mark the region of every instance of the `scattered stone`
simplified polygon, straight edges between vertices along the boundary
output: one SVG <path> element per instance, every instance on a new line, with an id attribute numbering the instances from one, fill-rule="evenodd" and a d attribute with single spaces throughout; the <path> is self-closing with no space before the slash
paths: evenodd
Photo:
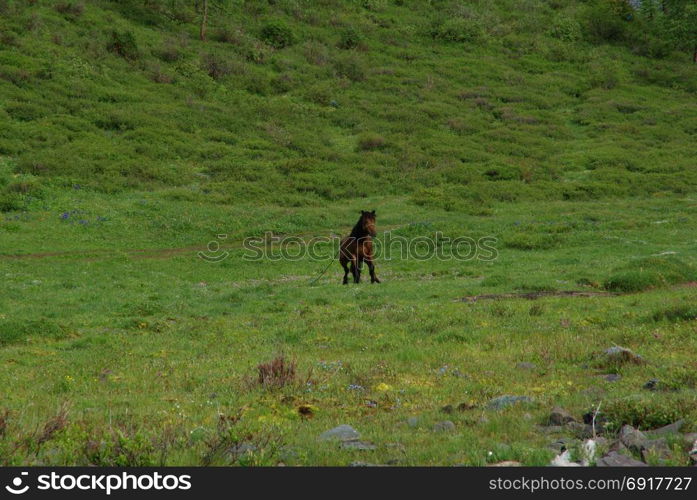
<path id="1" fill-rule="evenodd" d="M 236 458 L 242 456 L 246 454 L 255 452 L 257 449 L 257 447 L 249 443 L 244 443 L 244 442 L 233 446 L 227 449 L 227 454 L 231 455 L 231 456 Z"/>
<path id="2" fill-rule="evenodd" d="M 557 425 L 550 425 L 548 426 L 538 426 L 539 431 L 545 434 L 551 434 L 560 433 L 564 430 L 563 426 Z"/>
<path id="3" fill-rule="evenodd" d="M 299 454 L 296 448 L 285 446 L 279 450 L 279 458 L 283 463 L 288 462 L 298 458 Z"/>
<path id="4" fill-rule="evenodd" d="M 414 428 L 418 427 L 419 423 L 419 417 L 413 416 L 408 418 L 407 419 L 407 425 L 412 428 Z"/>
<path id="5" fill-rule="evenodd" d="M 519 467 L 523 465 L 520 462 L 516 461 L 503 461 L 496 463 L 492 464 L 488 464 L 488 466 L 493 467 Z"/>
<path id="6" fill-rule="evenodd" d="M 666 460 L 672 458 L 672 453 L 670 447 L 669 447 L 665 438 L 657 438 L 659 439 L 650 440 L 646 443 L 641 451 L 641 455 L 644 462 L 648 463 L 650 457 L 654 456 L 660 460 Z"/>
<path id="7" fill-rule="evenodd" d="M 604 433 L 606 429 L 607 419 L 602 413 L 595 414 L 594 410 L 583 415 L 583 422 L 591 428 L 591 433 L 595 429 L 595 434 L 600 434 Z"/>
<path id="8" fill-rule="evenodd" d="M 625 364 L 629 363 L 636 364 L 643 364 L 644 362 L 643 358 L 629 349 L 618 346 L 614 346 L 605 350 L 604 353 L 607 361 L 617 364 Z"/>
<path id="9" fill-rule="evenodd" d="M 622 378 L 621 375 L 617 374 L 604 374 L 606 375 L 601 375 L 600 378 L 601 378 L 608 382 L 612 383 L 618 381 Z"/>
<path id="10" fill-rule="evenodd" d="M 629 450 L 635 453 L 641 453 L 641 451 L 647 444 L 649 440 L 645 434 L 629 425 L 625 425 L 620 429 L 619 439 Z"/>
<path id="11" fill-rule="evenodd" d="M 487 408 L 493 410 L 500 410 L 518 403 L 532 403 L 533 399 L 527 396 L 508 395 L 504 395 L 493 399 L 488 402 Z"/>
<path id="12" fill-rule="evenodd" d="M 548 448 L 556 451 L 558 455 L 569 449 L 573 447 L 577 441 L 577 440 L 570 438 L 562 438 L 550 444 L 549 443 Z"/>
<path id="13" fill-rule="evenodd" d="M 559 407 L 555 407 L 551 412 L 548 421 L 550 425 L 564 425 L 570 422 L 575 422 L 576 420 L 571 413 L 564 409 Z"/>
<path id="14" fill-rule="evenodd" d="M 677 421 L 662 427 L 645 432 L 646 435 L 651 436 L 662 436 L 679 433 L 680 429 L 684 426 L 685 422 L 683 418 Z"/>
<path id="15" fill-rule="evenodd" d="M 343 441 L 340 446 L 345 449 L 358 450 L 366 451 L 367 450 L 375 450 L 376 446 L 369 442 L 357 440 L 351 440 L 347 441 Z"/>
<path id="16" fill-rule="evenodd" d="M 433 427 L 433 431 L 436 432 L 451 432 L 455 430 L 455 425 L 452 421 L 446 420 L 447 421 L 437 422 Z"/>
<path id="17" fill-rule="evenodd" d="M 629 450 L 621 441 L 617 440 L 612 443 L 609 447 L 609 451 L 612 452 L 616 452 L 626 454 L 630 454 L 631 452 Z"/>
<path id="18" fill-rule="evenodd" d="M 649 380 L 643 385 L 643 389 L 654 391 L 659 389 L 661 384 L 661 380 L 654 378 L 653 378 Z"/>
<path id="19" fill-rule="evenodd" d="M 453 405 L 449 404 L 444 406 L 441 408 L 441 411 L 445 413 L 450 414 L 454 412 L 454 408 Z"/>
<path id="20" fill-rule="evenodd" d="M 533 363 L 529 362 L 519 362 L 517 363 L 516 364 L 516 368 L 523 370 L 535 370 L 537 369 L 537 365 Z"/>
<path id="21" fill-rule="evenodd" d="M 591 425 L 589 425 L 573 421 L 575 422 L 569 422 L 565 424 L 564 428 L 571 433 L 576 437 L 580 439 L 588 439 L 593 437 L 593 429 Z"/>
<path id="22" fill-rule="evenodd" d="M 697 441 L 697 433 L 687 433 L 682 436 L 683 438 L 684 443 L 688 446 L 690 446 Z"/>
<path id="23" fill-rule="evenodd" d="M 360 433 L 353 428 L 349 425 L 343 424 L 322 433 L 319 437 L 320 440 L 327 441 L 331 440 L 338 441 L 348 441 L 360 439 Z"/>
<path id="24" fill-rule="evenodd" d="M 597 466 L 602 467 L 645 467 L 648 465 L 643 462 L 634 459 L 623 454 L 621 454 L 615 451 L 612 451 L 600 459 L 596 463 Z"/>

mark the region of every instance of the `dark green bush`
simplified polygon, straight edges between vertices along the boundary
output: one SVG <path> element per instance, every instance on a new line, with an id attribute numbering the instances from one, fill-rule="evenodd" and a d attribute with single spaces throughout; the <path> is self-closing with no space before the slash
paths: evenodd
<path id="1" fill-rule="evenodd" d="M 233 68 L 230 62 L 219 54 L 208 53 L 203 56 L 201 64 L 204 71 L 212 78 L 218 81 L 233 72 Z"/>
<path id="2" fill-rule="evenodd" d="M 475 19 L 453 18 L 435 22 L 431 30 L 431 36 L 435 39 L 450 42 L 458 42 L 462 43 L 469 42 L 474 42 L 483 36 L 483 30 L 481 24 Z"/>
<path id="3" fill-rule="evenodd" d="M 79 17 L 83 14 L 85 7 L 83 3 L 67 1 L 62 1 L 56 3 L 54 7 L 55 10 L 69 19 L 75 19 Z"/>
<path id="4" fill-rule="evenodd" d="M 338 47 L 342 49 L 353 49 L 359 46 L 359 45 L 362 40 L 362 35 L 358 30 L 351 26 L 343 29 L 340 35 L 340 39 L 338 43 Z"/>
<path id="5" fill-rule="evenodd" d="M 334 64 L 336 75 L 340 77 L 346 78 L 352 81 L 361 81 L 365 79 L 366 71 L 363 62 L 354 54 L 345 54 L 337 59 Z"/>
<path id="6" fill-rule="evenodd" d="M 576 42 L 582 37 L 582 30 L 580 24 L 576 19 L 567 17 L 558 17 L 553 22 L 548 32 L 550 36 L 568 42 Z"/>
<path id="7" fill-rule="evenodd" d="M 617 11 L 612 2 L 601 0 L 594 2 L 586 11 L 583 20 L 585 32 L 592 42 L 619 42 L 625 40 L 628 30 L 626 15 L 622 18 L 622 14 Z"/>
<path id="8" fill-rule="evenodd" d="M 138 59 L 140 55 L 138 47 L 136 42 L 135 37 L 131 31 L 111 31 L 110 40 L 107 45 L 108 50 L 128 60 L 134 60 Z"/>
<path id="9" fill-rule="evenodd" d="M 277 49 L 281 49 L 290 46 L 296 41 L 292 30 L 287 24 L 279 20 L 267 22 L 262 28 L 260 34 L 260 38 L 269 45 Z"/>

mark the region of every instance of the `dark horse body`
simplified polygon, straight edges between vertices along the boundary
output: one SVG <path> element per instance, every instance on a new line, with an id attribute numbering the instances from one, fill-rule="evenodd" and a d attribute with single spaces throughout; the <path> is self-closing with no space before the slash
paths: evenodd
<path id="1" fill-rule="evenodd" d="M 376 220 L 375 209 L 371 212 L 367 211 L 361 211 L 361 217 L 353 228 L 351 234 L 347 237 L 342 239 L 340 245 L 339 260 L 345 272 L 343 279 L 343 284 L 348 284 L 348 275 L 350 271 L 353 277 L 354 283 L 359 283 L 363 261 L 367 264 L 371 278 L 371 283 L 380 283 L 380 280 L 376 277 L 373 259 L 373 250 L 372 239 L 376 234 L 375 222 Z"/>

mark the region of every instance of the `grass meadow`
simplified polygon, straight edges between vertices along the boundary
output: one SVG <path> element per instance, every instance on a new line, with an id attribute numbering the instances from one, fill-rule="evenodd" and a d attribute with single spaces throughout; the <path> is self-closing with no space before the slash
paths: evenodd
<path id="1" fill-rule="evenodd" d="M 681 46 L 666 46 L 640 17 L 622 18 L 614 1 L 519 1 L 297 0 L 213 2 L 207 40 L 199 41 L 199 13 L 187 1 L 0 2 L 0 465 L 482 465 L 507 461 L 546 466 L 559 453 L 558 442 L 577 452 L 584 437 L 578 427 L 547 427 L 551 408 L 563 407 L 579 419 L 590 411 L 602 416 L 607 448 L 624 424 L 647 431 L 684 419 L 683 432 L 697 432 L 697 145 L 697 69 Z M 328 259 L 245 259 L 245 238 L 265 236 L 310 238 L 347 235 L 362 209 L 377 211 L 378 246 L 390 238 L 490 238 L 494 258 L 378 258 L 379 284 L 340 285 L 343 271 Z M 638 457 L 653 465 L 688 465 L 690 444 L 675 434 L 661 452 Z M 320 434 L 343 423 L 359 430 L 364 448 L 320 439 Z M 616 345 L 633 350 L 641 362 L 611 360 L 603 352 Z M 499 396 L 526 396 L 523 401 L 497 410 L 490 402 Z M 335 256 L 336 244 L 321 245 L 324 255 Z"/>

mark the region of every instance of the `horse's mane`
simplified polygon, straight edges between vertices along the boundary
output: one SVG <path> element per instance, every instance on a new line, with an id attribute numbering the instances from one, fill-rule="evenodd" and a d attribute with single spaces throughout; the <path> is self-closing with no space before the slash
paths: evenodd
<path id="1" fill-rule="evenodd" d="M 350 237 L 355 238 L 360 238 L 364 237 L 368 234 L 367 233 L 364 229 L 362 223 L 364 215 L 362 214 L 359 219 L 357 223 L 354 226 L 350 234 Z"/>

